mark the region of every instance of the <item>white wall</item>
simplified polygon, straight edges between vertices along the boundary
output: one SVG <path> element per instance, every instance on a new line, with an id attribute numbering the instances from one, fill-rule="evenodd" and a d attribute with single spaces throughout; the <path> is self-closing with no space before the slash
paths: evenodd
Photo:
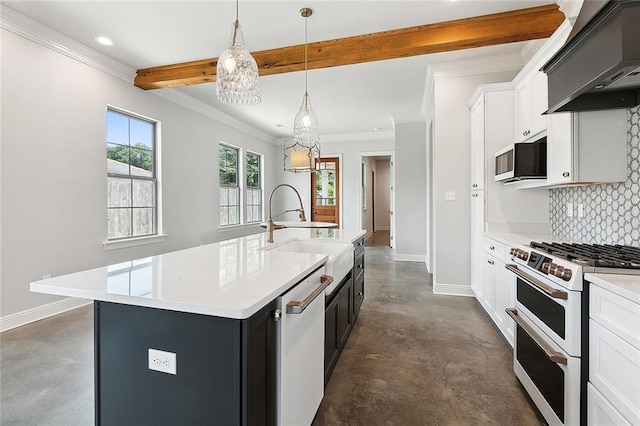
<path id="1" fill-rule="evenodd" d="M 58 275 L 121 261 L 179 249 L 262 230 L 257 227 L 221 233 L 218 229 L 218 144 L 221 140 L 265 155 L 266 194 L 275 186 L 275 170 L 281 166 L 280 148 L 165 99 L 153 92 L 140 90 L 127 82 L 3 29 L 1 54 L 2 74 L 2 156 L 1 160 L 2 254 L 0 318 L 60 300 L 54 297 L 29 292 L 29 283 L 47 274 Z M 108 104 L 161 121 L 163 223 L 167 238 L 165 242 L 125 249 L 105 251 L 102 243 L 106 238 L 106 198 L 105 121 Z"/>
<path id="2" fill-rule="evenodd" d="M 466 105 L 479 84 L 511 81 L 515 74 L 514 71 L 501 72 L 459 77 L 436 79 L 434 92 L 435 106 L 433 154 L 434 260 L 434 291 L 438 293 L 438 288 L 447 288 L 447 292 L 455 292 L 456 286 L 460 289 L 459 293 L 464 295 L 470 284 L 470 169 L 470 113 Z M 445 191 L 455 191 L 456 201 L 445 201 Z"/>
<path id="3" fill-rule="evenodd" d="M 395 212 L 394 210 L 396 230 L 395 236 L 396 260 L 424 261 L 426 253 L 426 193 L 425 189 L 426 185 L 425 161 L 426 157 L 426 138 L 424 121 L 395 123 L 396 142 L 395 159 Z"/>
<path id="4" fill-rule="evenodd" d="M 390 230 L 390 218 L 388 213 L 390 209 L 390 170 L 389 161 L 388 159 L 385 160 L 376 160 L 376 171 L 375 194 L 375 230 Z"/>

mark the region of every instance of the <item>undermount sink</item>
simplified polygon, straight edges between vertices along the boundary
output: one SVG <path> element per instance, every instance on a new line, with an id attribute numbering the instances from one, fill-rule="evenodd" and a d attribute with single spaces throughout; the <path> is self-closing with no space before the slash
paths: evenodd
<path id="1" fill-rule="evenodd" d="M 333 277 L 333 283 L 326 287 L 325 294 L 329 295 L 337 286 L 347 273 L 352 271 L 354 261 L 353 254 L 353 245 L 346 243 L 327 242 L 322 240 L 291 239 L 280 243 L 275 243 L 262 248 L 266 251 L 273 251 L 291 253 L 312 253 L 325 254 L 329 256 L 325 266 L 325 273 Z"/>

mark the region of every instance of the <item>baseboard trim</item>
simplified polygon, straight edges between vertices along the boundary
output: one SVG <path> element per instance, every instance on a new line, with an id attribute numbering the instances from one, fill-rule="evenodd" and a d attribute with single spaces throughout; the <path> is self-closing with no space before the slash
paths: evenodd
<path id="1" fill-rule="evenodd" d="M 426 260 L 426 257 L 423 255 L 398 254 L 397 255 L 396 253 L 394 260 L 396 261 L 417 262 L 423 262 L 423 264 Z"/>
<path id="2" fill-rule="evenodd" d="M 75 298 L 67 298 L 62 300 L 23 311 L 17 313 L 4 316 L 0 318 L 0 332 L 2 332 L 43 319 L 92 303 L 91 300 Z"/>
<path id="3" fill-rule="evenodd" d="M 474 293 L 470 286 L 456 284 L 436 283 L 434 282 L 433 286 L 433 290 L 434 294 L 445 295 L 464 296 L 471 297 L 475 297 Z"/>
<path id="4" fill-rule="evenodd" d="M 389 231 L 390 229 L 389 227 L 383 226 L 376 226 L 376 231 Z"/>

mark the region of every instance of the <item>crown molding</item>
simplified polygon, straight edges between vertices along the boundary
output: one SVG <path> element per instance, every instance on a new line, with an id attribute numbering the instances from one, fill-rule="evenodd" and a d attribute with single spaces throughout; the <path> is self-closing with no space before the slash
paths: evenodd
<path id="1" fill-rule="evenodd" d="M 558 0 L 557 3 L 561 12 L 565 15 L 566 19 L 573 25 L 578 16 L 584 2 L 584 0 Z"/>
<path id="2" fill-rule="evenodd" d="M 493 55 L 494 56 L 432 64 L 434 79 L 452 78 L 507 71 L 518 71 L 523 67 L 524 63 L 522 56 L 518 53 L 513 54 Z"/>
<path id="3" fill-rule="evenodd" d="M 514 86 L 512 82 L 504 82 L 502 83 L 496 83 L 482 84 L 477 87 L 470 99 L 467 105 L 468 109 L 472 110 L 471 109 L 480 96 L 485 93 L 489 92 L 504 91 L 513 90 Z"/>
<path id="4" fill-rule="evenodd" d="M 393 115 L 392 118 L 394 125 L 407 123 L 425 122 L 427 117 L 422 113 L 411 113 L 409 114 L 401 114 Z"/>
<path id="5" fill-rule="evenodd" d="M 0 4 L 0 28 L 4 29 L 87 65 L 123 80 L 131 83 L 136 73 L 135 69 L 128 66 L 81 43 L 21 14 L 10 8 Z"/>
<path id="6" fill-rule="evenodd" d="M 120 79 L 132 85 L 133 80 L 136 74 L 136 70 L 92 48 L 58 32 L 0 3 L 0 28 L 25 38 L 77 61 Z M 267 142 L 275 144 L 275 137 L 194 98 L 183 93 L 178 92 L 174 89 L 163 89 L 149 92 L 185 107 L 193 111 L 204 115 Z"/>

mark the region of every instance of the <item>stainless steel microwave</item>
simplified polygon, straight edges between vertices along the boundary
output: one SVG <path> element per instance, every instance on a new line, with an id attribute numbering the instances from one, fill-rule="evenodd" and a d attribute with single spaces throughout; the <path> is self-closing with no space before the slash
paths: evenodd
<path id="1" fill-rule="evenodd" d="M 516 181 L 528 179 L 545 179 L 547 174 L 547 161 L 546 157 L 547 147 L 547 138 L 545 137 L 532 142 L 512 144 L 495 153 L 495 170 L 494 177 L 495 181 Z"/>

